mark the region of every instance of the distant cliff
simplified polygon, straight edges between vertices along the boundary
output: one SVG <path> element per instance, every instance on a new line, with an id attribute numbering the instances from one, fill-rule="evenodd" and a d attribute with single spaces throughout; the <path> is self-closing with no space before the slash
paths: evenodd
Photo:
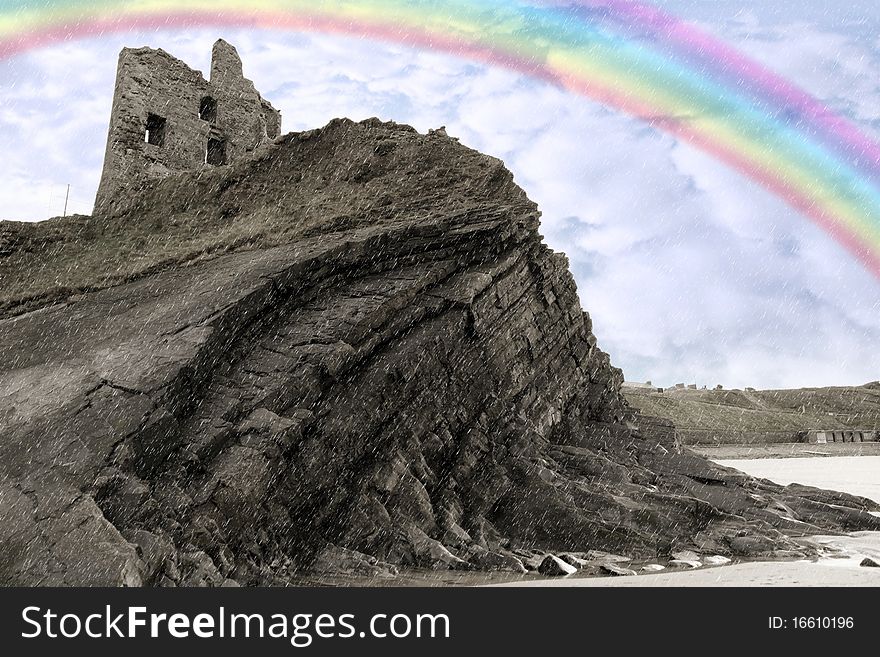
<path id="1" fill-rule="evenodd" d="M 684 444 L 733 444 L 795 442 L 802 440 L 808 430 L 880 430 L 880 383 L 874 382 L 863 386 L 765 390 L 715 390 L 669 389 L 660 392 L 626 386 L 621 389 L 630 405 L 646 415 L 665 420 L 675 425 L 676 434 Z"/>
<path id="2" fill-rule="evenodd" d="M 303 572 L 391 573 L 394 567 L 521 569 L 543 552 L 601 550 L 662 559 L 678 548 L 722 554 L 796 556 L 804 552 L 789 536 L 880 527 L 875 504 L 855 497 L 760 481 L 679 450 L 659 432 L 642 433 L 620 390 L 622 376 L 597 345 L 564 256 L 548 249 L 538 232 L 538 211 L 499 161 L 466 148 L 439 132 L 427 136 L 392 122 L 335 120 L 323 129 L 286 136 L 231 165 L 167 178 L 139 191 L 130 209 L 118 216 L 3 225 L 0 381 L 0 582 L 7 584 L 210 585 L 287 583 Z"/>

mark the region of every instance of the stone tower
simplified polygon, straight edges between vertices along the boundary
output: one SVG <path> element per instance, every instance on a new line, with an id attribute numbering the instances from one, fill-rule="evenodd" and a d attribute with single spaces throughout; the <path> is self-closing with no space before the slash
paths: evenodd
<path id="1" fill-rule="evenodd" d="M 258 93 L 252 82 L 244 77 L 241 59 L 233 46 L 220 39 L 213 46 L 210 80 L 166 52 L 149 48 L 123 49 L 120 55 L 103 171 L 95 203 L 94 215 L 113 215 L 134 201 L 145 184 L 176 173 L 227 164 L 245 157 L 256 148 L 280 135 L 281 114 Z"/>

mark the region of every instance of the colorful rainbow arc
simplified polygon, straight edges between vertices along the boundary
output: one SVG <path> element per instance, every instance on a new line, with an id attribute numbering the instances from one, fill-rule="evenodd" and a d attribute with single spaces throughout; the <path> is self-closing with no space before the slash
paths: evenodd
<path id="1" fill-rule="evenodd" d="M 626 112 L 691 143 L 752 178 L 820 225 L 880 279 L 880 145 L 818 100 L 713 37 L 647 4 L 622 0 L 535 0 L 528 2 L 509 0 L 254 0 L 246 2 L 226 0 L 8 0 L 0 5 L 0 59 L 68 39 L 136 29 L 227 26 L 324 32 L 379 39 L 425 49 L 438 50 L 515 70 L 553 83 Z"/>

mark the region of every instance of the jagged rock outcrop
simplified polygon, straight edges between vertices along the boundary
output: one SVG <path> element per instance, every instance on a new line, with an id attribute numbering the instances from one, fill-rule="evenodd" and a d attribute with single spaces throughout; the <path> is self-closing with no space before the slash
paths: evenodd
<path id="1" fill-rule="evenodd" d="M 499 161 L 468 149 L 442 134 L 423 136 L 403 125 L 342 121 L 316 131 L 285 136 L 246 163 L 166 180 L 143 192 L 131 211 L 85 231 L 94 239 L 162 219 L 171 227 L 192 216 L 210 232 L 218 225 L 250 226 L 246 240 L 150 266 L 123 281 L 101 278 L 66 300 L 0 320 L 0 582 L 8 584 L 216 585 L 284 583 L 309 568 L 373 575 L 400 567 L 506 569 L 521 572 L 528 552 L 606 550 L 637 557 L 668 556 L 674 548 L 748 555 L 804 550 L 787 536 L 880 527 L 869 500 L 801 487 L 782 487 L 718 466 L 639 430 L 620 392 L 622 376 L 596 344 L 564 256 L 547 249 L 538 233 L 538 211 Z"/>

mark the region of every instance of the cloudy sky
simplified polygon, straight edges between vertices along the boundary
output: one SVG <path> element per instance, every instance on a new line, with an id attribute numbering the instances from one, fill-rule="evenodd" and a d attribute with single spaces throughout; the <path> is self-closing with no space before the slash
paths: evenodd
<path id="1" fill-rule="evenodd" d="M 542 82 L 447 55 L 345 37 L 283 32 L 214 29 L 121 34 L 57 45 L 0 62 L 0 138 L 4 175 L 0 180 L 0 218 L 37 221 L 62 213 L 66 184 L 71 184 L 70 212 L 90 213 L 102 162 L 118 51 L 125 45 L 162 47 L 201 71 L 208 71 L 212 42 L 221 36 L 238 46 L 247 74 L 282 113 L 284 131 L 314 128 L 339 115 L 359 119 L 374 116 L 411 124 L 423 132 L 441 125 L 467 145 L 503 159 L 519 183 L 543 209 L 543 233 L 550 246 L 568 253 L 584 307 L 591 312 L 599 342 L 630 380 L 732 387 L 783 387 L 859 384 L 880 378 L 880 282 L 821 231 L 764 189 L 704 154 L 633 119 Z M 880 13 L 874 0 L 859 3 L 671 0 L 656 3 L 714 33 L 816 96 L 880 140 Z"/>

